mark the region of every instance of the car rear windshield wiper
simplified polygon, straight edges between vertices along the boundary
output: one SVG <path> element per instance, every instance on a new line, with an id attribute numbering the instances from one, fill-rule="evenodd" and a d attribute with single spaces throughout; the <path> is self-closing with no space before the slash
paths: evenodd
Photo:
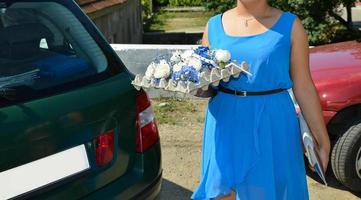
<path id="1" fill-rule="evenodd" d="M 0 77 L 0 96 L 2 97 L 10 100 L 11 98 L 11 96 L 15 95 L 15 90 L 11 88 L 13 87 L 23 85 L 32 85 L 35 80 L 35 79 L 39 78 L 39 75 L 38 74 L 40 70 L 38 69 L 36 69 L 31 71 L 15 75 L 10 76 Z"/>

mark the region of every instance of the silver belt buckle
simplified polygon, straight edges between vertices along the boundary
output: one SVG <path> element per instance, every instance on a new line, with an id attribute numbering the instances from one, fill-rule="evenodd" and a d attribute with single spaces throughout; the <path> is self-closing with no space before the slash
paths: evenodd
<path id="1" fill-rule="evenodd" d="M 242 93 L 241 94 L 237 93 L 236 89 L 234 93 L 235 93 L 235 95 L 246 97 L 244 96 L 247 96 L 247 91 L 238 91 Z"/>

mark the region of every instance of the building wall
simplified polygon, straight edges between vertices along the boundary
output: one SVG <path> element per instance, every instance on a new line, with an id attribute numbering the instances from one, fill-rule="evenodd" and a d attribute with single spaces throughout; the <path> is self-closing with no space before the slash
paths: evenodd
<path id="1" fill-rule="evenodd" d="M 137 44 L 143 43 L 142 42 L 143 29 L 142 22 L 142 11 L 141 4 L 140 0 L 128 0 L 121 4 L 116 5 L 98 10 L 94 12 L 88 14 L 98 27 L 105 36 L 110 43 Z"/>

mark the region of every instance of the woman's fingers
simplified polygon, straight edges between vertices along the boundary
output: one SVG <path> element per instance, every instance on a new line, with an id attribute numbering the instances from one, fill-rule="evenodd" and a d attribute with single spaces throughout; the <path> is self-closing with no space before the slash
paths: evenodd
<path id="1" fill-rule="evenodd" d="M 322 146 L 318 146 L 317 150 L 319 158 L 320 158 L 323 171 L 325 172 L 327 169 L 327 168 L 329 161 L 329 156 L 330 152 L 329 148 L 325 148 Z"/>
<path id="2" fill-rule="evenodd" d="M 315 171 L 314 167 L 309 164 L 310 165 L 308 165 L 310 169 L 314 172 L 315 172 Z"/>

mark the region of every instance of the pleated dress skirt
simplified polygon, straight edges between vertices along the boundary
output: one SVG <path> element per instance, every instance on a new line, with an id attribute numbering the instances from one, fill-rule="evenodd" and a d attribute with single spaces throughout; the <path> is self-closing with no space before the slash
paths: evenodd
<path id="1" fill-rule="evenodd" d="M 269 95 L 241 97 L 220 92 L 209 101 L 204 127 L 201 168 L 201 181 L 197 189 L 192 195 L 192 199 L 210 199 L 229 194 L 232 190 L 236 191 L 236 200 L 308 200 L 308 194 L 301 139 L 296 112 L 288 92 L 283 92 Z"/>

